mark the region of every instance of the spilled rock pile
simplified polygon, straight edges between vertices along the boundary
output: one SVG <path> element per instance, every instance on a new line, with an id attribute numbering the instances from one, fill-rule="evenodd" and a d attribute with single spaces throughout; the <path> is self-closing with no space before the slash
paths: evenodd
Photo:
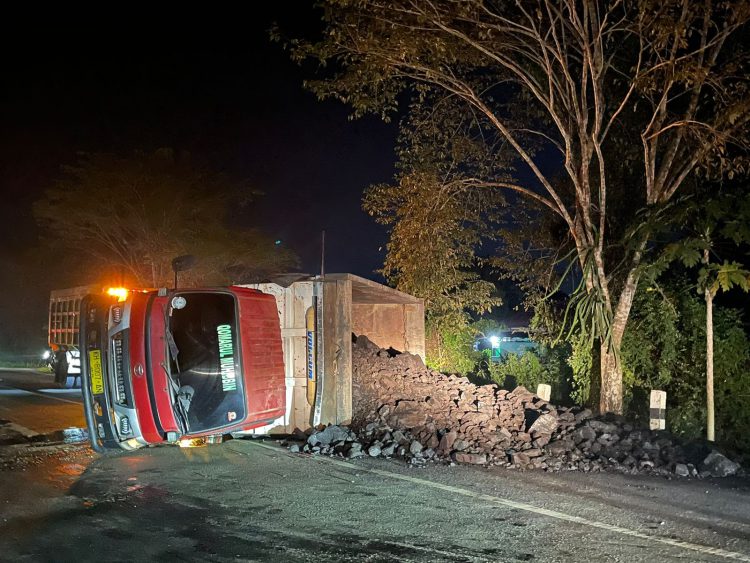
<path id="1" fill-rule="evenodd" d="M 404 458 L 414 465 L 436 460 L 482 465 L 489 464 L 525 469 L 600 471 L 605 469 L 633 473 L 675 474 L 681 476 L 730 476 L 742 471 L 740 466 L 704 445 L 685 445 L 669 433 L 637 429 L 620 417 L 593 418 L 589 409 L 555 407 L 521 386 L 509 392 L 494 385 L 478 386 L 461 377 L 447 375 L 427 369 L 418 356 L 379 349 L 365 337 L 358 337 L 353 346 L 353 428 L 333 426 L 302 436 L 306 444 L 292 446 L 293 450 L 357 458 L 365 455 Z"/>

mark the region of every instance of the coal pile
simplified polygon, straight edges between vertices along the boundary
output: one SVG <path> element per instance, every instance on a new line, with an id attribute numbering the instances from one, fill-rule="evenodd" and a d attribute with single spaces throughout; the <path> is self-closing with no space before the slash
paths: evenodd
<path id="1" fill-rule="evenodd" d="M 354 458 L 366 456 L 402 458 L 413 464 L 441 461 L 525 469 L 596 471 L 611 470 L 624 472 L 687 476 L 728 476 L 743 472 L 739 465 L 703 444 L 686 444 L 668 433 L 636 428 L 620 417 L 610 416 L 595 418 L 589 410 L 576 407 L 556 407 L 521 386 L 509 392 L 494 385 L 476 386 L 466 378 L 443 374 L 426 368 L 418 356 L 380 349 L 363 336 L 353 344 L 353 419 L 351 428 L 332 426 L 296 436 L 300 442 L 291 446 L 292 451 Z"/>

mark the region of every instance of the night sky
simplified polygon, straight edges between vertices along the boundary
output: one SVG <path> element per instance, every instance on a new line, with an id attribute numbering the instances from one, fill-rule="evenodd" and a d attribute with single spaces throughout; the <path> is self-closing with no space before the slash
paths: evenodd
<path id="1" fill-rule="evenodd" d="M 244 220 L 289 245 L 301 258 L 303 271 L 318 272 L 320 230 L 326 229 L 327 271 L 347 271 L 370 277 L 383 264 L 385 232 L 360 210 L 362 191 L 367 185 L 392 179 L 396 127 L 371 118 L 349 122 L 347 107 L 335 102 L 320 102 L 302 87 L 302 79 L 314 77 L 314 68 L 299 68 L 279 46 L 268 40 L 268 30 L 274 20 L 291 35 L 315 36 L 321 26 L 318 14 L 305 2 L 257 2 L 230 10 L 225 6 L 210 13 L 187 11 L 182 5 L 117 14 L 52 13 L 19 15 L 14 21 L 7 19 L 2 42 L 3 72 L 0 168 L 0 239 L 5 260 L 36 242 L 36 232 L 30 205 L 58 176 L 62 165 L 75 162 L 77 152 L 111 151 L 124 153 L 167 147 L 188 151 L 216 169 L 266 192 Z"/>

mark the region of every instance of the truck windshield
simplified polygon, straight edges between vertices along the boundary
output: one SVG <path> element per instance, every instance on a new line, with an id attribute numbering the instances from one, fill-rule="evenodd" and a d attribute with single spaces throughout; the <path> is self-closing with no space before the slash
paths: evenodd
<path id="1" fill-rule="evenodd" d="M 180 396 L 184 398 L 181 403 L 186 407 L 188 432 L 200 432 L 228 425 L 235 421 L 244 419 L 245 411 L 238 345 L 234 296 L 229 294 L 181 292 L 172 297 L 169 326 L 174 342 L 170 367 L 172 376 L 180 386 Z"/>

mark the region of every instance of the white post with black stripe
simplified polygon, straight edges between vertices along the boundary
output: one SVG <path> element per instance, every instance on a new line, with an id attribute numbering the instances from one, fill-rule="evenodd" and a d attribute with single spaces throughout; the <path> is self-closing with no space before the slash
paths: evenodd
<path id="1" fill-rule="evenodd" d="M 650 396 L 650 430 L 665 430 L 666 426 L 665 422 L 666 412 L 666 399 L 667 395 L 665 391 L 657 390 L 652 390 Z"/>

